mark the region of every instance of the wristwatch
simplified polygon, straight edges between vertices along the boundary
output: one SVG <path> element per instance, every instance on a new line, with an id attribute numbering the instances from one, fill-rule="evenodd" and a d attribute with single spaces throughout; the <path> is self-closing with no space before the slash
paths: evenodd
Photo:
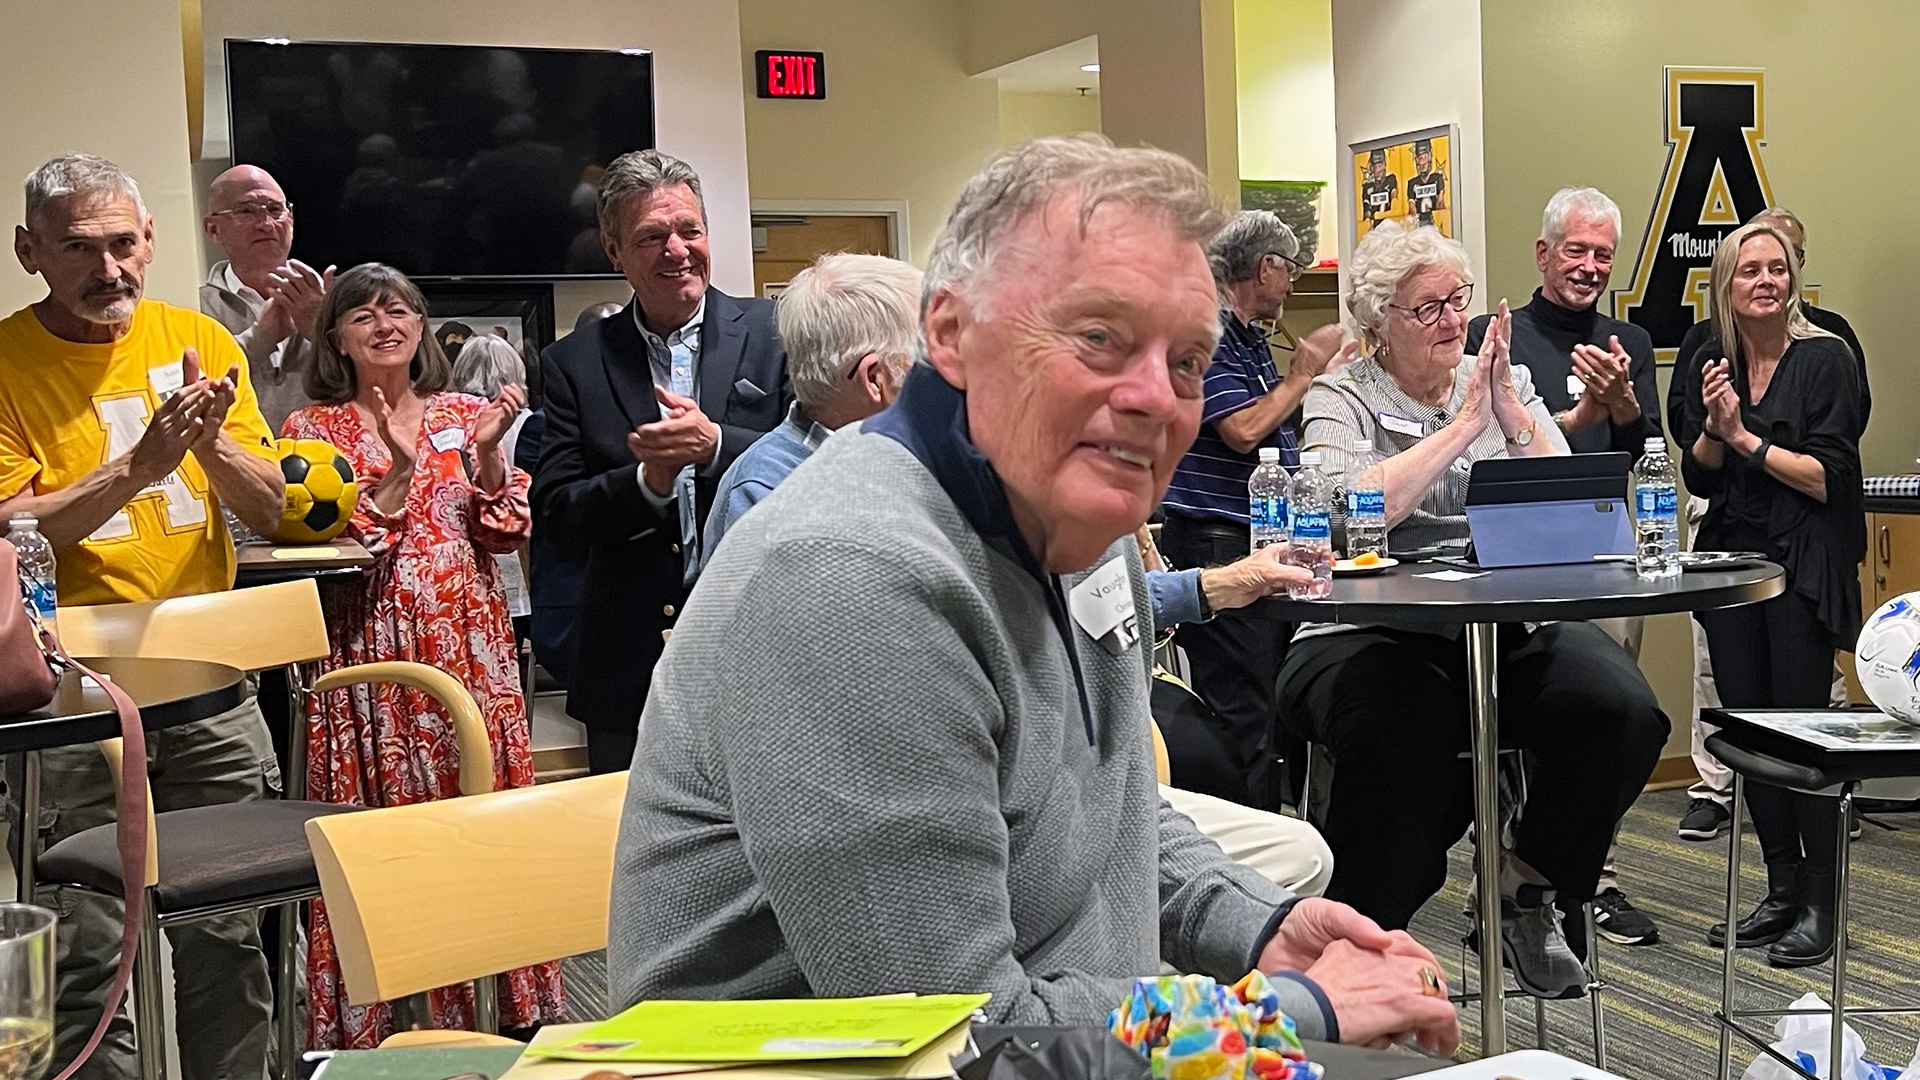
<path id="1" fill-rule="evenodd" d="M 1538 425 L 1536 421 L 1530 420 L 1528 426 L 1506 439 L 1509 443 L 1522 447 L 1528 446 L 1534 439 Z"/>

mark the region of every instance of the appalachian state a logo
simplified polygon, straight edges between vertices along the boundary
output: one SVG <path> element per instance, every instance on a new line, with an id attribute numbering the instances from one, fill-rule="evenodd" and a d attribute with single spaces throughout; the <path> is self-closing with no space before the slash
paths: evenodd
<path id="1" fill-rule="evenodd" d="M 1659 363 L 1672 363 L 1686 329 L 1708 316 L 1710 263 L 1722 238 L 1773 202 L 1760 150 L 1765 141 L 1763 71 L 1756 69 L 1710 69 L 1669 67 L 1665 69 L 1668 157 L 1660 190 L 1640 252 L 1630 288 L 1615 293 L 1615 316 L 1649 331 Z"/>

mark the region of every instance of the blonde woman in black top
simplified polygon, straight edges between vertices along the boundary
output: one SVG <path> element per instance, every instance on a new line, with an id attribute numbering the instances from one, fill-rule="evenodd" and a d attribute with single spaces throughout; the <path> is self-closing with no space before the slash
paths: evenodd
<path id="1" fill-rule="evenodd" d="M 1851 648 L 1861 617 L 1856 571 L 1866 546 L 1858 445 L 1862 427 L 1857 363 L 1841 339 L 1808 323 L 1801 310 L 1799 267 L 1785 236 L 1764 220 L 1737 229 L 1722 241 L 1711 268 L 1714 340 L 1701 349 L 1701 364 L 1689 378 L 1680 441 L 1688 492 L 1712 499 L 1696 543 L 1703 550 L 1758 550 L 1787 569 L 1787 591 L 1762 605 L 1700 613 L 1722 702 L 1727 707 L 1827 707 L 1836 648 Z M 1768 869 L 1769 891 L 1759 907 L 1737 925 L 1738 945 L 1768 947 L 1773 966 L 1798 967 L 1825 962 L 1834 946 L 1833 882 L 1838 802 L 1753 782 L 1745 790 Z M 1723 924 L 1708 932 L 1715 944 L 1723 940 Z"/>

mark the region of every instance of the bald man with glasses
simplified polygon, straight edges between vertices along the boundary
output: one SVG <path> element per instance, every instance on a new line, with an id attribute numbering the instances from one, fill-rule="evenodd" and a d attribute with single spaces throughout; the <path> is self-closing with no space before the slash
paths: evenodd
<path id="1" fill-rule="evenodd" d="M 311 403 L 302 381 L 312 357 L 311 328 L 335 268 L 320 272 L 290 257 L 293 235 L 293 209 L 280 186 L 265 170 L 249 165 L 237 165 L 216 177 L 209 190 L 204 229 L 227 256 L 214 264 L 200 290 L 200 309 L 231 331 L 247 356 L 256 397 L 273 432 L 278 433 L 288 414 Z"/>

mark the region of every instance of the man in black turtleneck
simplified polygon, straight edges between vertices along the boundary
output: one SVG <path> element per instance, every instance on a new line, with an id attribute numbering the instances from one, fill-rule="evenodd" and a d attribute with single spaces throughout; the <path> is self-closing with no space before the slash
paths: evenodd
<path id="1" fill-rule="evenodd" d="M 1529 369 L 1534 384 L 1575 453 L 1625 451 L 1638 461 L 1648 438 L 1662 435 L 1652 339 L 1643 328 L 1602 315 L 1596 307 L 1609 282 L 1621 221 L 1616 203 L 1594 188 L 1564 188 L 1548 200 L 1535 256 L 1543 281 L 1529 303 L 1512 311 L 1511 358 Z M 1601 935 L 1620 944 L 1650 944 L 1658 941 L 1658 926 L 1631 905 L 1618 887 L 1614 851 L 1610 849 L 1594 901 L 1595 927 Z M 1637 660 L 1644 622 L 1643 618 L 1595 620 Z M 1476 355 L 1491 317 L 1482 315 L 1470 323 L 1465 351 Z M 1569 943 L 1584 956 L 1584 924 L 1576 911 L 1566 921 Z"/>

